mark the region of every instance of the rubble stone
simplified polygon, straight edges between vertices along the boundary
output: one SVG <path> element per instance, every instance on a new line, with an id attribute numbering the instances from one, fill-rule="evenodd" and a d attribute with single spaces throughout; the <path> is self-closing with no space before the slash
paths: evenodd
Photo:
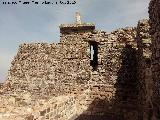
<path id="1" fill-rule="evenodd" d="M 153 34 L 154 27 L 151 18 L 151 29 L 147 19 L 139 21 L 137 27 L 129 27 L 118 29 L 110 33 L 95 29 L 95 25 L 91 23 L 84 23 L 77 17 L 77 23 L 71 24 L 64 24 L 60 25 L 60 43 L 56 44 L 40 43 L 33 43 L 27 44 L 25 43 L 19 46 L 18 52 L 11 64 L 7 79 L 0 87 L 1 92 L 0 103 L 0 118 L 4 120 L 19 120 L 23 119 L 30 120 L 34 119 L 41 120 L 49 119 L 50 120 L 67 120 L 71 119 L 80 120 L 85 120 L 98 117 L 105 119 L 115 120 L 119 119 L 126 120 L 137 120 L 142 119 L 146 120 L 150 117 L 150 113 L 154 108 L 155 98 L 153 101 L 152 96 L 156 97 L 153 86 L 155 84 L 152 78 L 156 81 L 158 78 L 158 52 L 153 50 L 158 49 L 158 44 L 153 43 L 157 40 L 155 35 L 158 35 L 159 31 Z M 152 16 L 152 11 L 150 11 L 150 12 Z"/>
<path id="2" fill-rule="evenodd" d="M 160 68 L 159 70 L 160 66 L 160 11 L 159 13 L 160 9 L 160 1 L 158 0 L 151 0 L 149 7 L 149 14 L 150 22 L 149 20 L 151 28 L 150 29 L 150 34 L 152 38 L 152 55 L 153 53 L 152 58 L 152 73 L 154 84 L 153 89 L 154 87 L 153 92 L 152 100 L 153 104 L 153 111 L 151 115 L 152 116 L 152 120 L 155 120 L 160 119 L 160 96 L 159 98 L 160 92 Z"/>

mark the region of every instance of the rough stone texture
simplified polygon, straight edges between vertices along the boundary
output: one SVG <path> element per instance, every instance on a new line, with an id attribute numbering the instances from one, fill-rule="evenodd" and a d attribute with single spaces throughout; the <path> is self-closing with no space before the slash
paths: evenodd
<path id="1" fill-rule="evenodd" d="M 60 26 L 60 30 L 61 34 L 60 43 L 56 44 L 39 43 L 23 44 L 19 47 L 18 52 L 14 59 L 13 59 L 11 67 L 9 71 L 8 78 L 1 89 L 1 101 L 0 108 L 1 118 L 10 120 L 19 119 L 19 120 L 24 118 L 28 120 L 37 119 L 42 120 L 46 119 L 55 120 L 67 120 L 71 119 L 80 120 L 98 119 L 121 120 L 138 120 L 149 116 L 146 115 L 150 112 L 152 90 L 149 90 L 152 85 L 152 81 L 150 61 L 151 55 L 151 48 L 150 46 L 151 42 L 149 32 L 149 25 L 147 20 L 143 20 L 139 22 L 137 27 L 133 27 L 121 28 L 110 33 L 95 30 L 95 25 L 90 23 L 72 24 L 64 24 Z M 92 58 L 91 45 L 94 49 L 93 60 Z"/>
<path id="2" fill-rule="evenodd" d="M 152 74 L 154 83 L 154 87 L 153 104 L 153 109 L 154 107 L 153 112 L 152 119 L 155 120 L 160 119 L 160 96 L 159 98 L 160 92 L 160 11 L 159 13 L 160 9 L 160 1 L 158 0 L 151 0 L 149 8 L 149 12 L 150 24 L 151 28 L 150 29 L 150 33 L 152 37 L 152 53 L 153 51 L 152 60 Z"/>
<path id="3" fill-rule="evenodd" d="M 152 102 L 153 90 L 152 72 L 151 71 L 151 58 L 152 54 L 151 43 L 151 37 L 149 33 L 149 28 L 150 28 L 148 20 L 143 20 L 139 21 L 137 29 L 137 42 L 138 50 L 137 54 L 138 58 L 138 70 L 139 88 L 139 94 L 140 108 L 142 113 L 141 114 L 144 120 L 152 119 L 151 118 L 151 112 L 153 108 Z"/>
<path id="4" fill-rule="evenodd" d="M 116 89 L 115 98 L 115 109 L 116 113 L 118 113 L 121 119 L 123 119 L 127 120 L 127 119 L 131 120 L 138 119 L 138 105 L 137 101 L 138 93 L 137 85 L 138 87 L 137 70 L 137 58 L 136 45 L 137 47 L 136 38 L 136 29 L 132 34 L 132 31 L 125 30 L 121 31 L 120 29 L 120 33 L 118 30 L 118 40 L 120 40 L 120 43 L 117 43 L 123 45 L 122 49 L 116 48 L 120 51 L 119 54 L 120 55 L 119 57 L 120 59 L 118 63 L 119 63 L 119 68 L 115 70 L 119 70 L 114 74 L 117 74 L 117 77 L 115 85 L 114 85 Z M 115 68 L 113 65 L 112 68 Z M 131 30 L 130 28 L 129 30 Z M 118 61 L 117 59 L 116 61 Z M 125 34 L 122 34 L 123 33 Z"/>
<path id="5" fill-rule="evenodd" d="M 77 103 L 79 101 L 74 97 L 76 96 L 69 95 L 68 96 L 64 96 L 54 97 L 48 100 L 38 99 L 35 103 L 34 105 L 30 105 L 31 100 L 29 100 L 28 96 L 24 96 L 18 97 L 20 98 L 14 96 L 10 97 L 9 96 L 8 102 L 6 102 L 4 101 L 8 98 L 1 98 L 1 104 L 5 105 L 6 108 L 0 108 L 0 113 L 1 111 L 0 117 L 1 119 L 6 120 L 22 120 L 20 119 L 31 120 L 35 119 L 38 120 L 43 120 L 47 119 L 52 120 L 67 120 L 72 118 L 78 114 L 77 107 L 79 107 Z"/>

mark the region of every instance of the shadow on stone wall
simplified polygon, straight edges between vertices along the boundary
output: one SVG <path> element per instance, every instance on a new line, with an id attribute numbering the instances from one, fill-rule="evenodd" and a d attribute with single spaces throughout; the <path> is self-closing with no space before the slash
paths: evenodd
<path id="1" fill-rule="evenodd" d="M 95 98 L 93 102 L 89 105 L 88 109 L 82 113 L 82 114 L 75 119 L 76 120 L 117 120 L 116 117 L 117 116 L 113 114 L 115 113 L 112 113 L 111 103 L 106 100 L 103 100 L 99 98 Z"/>
<path id="2" fill-rule="evenodd" d="M 138 104 L 139 106 L 138 97 L 138 86 L 139 82 L 137 76 L 137 60 L 136 49 L 132 48 L 132 46 L 127 44 L 125 44 L 127 45 L 123 48 L 121 56 L 122 58 L 122 63 L 121 67 L 118 72 L 118 75 L 116 84 L 114 86 L 116 89 L 115 97 L 110 102 L 106 99 L 95 98 L 86 111 L 76 118 L 75 120 L 140 120 L 139 110 Z"/>
<path id="3" fill-rule="evenodd" d="M 132 48 L 132 46 L 127 44 L 126 44 L 125 48 L 122 51 L 122 55 L 121 53 L 122 59 L 122 63 L 121 67 L 118 72 L 118 75 L 117 82 L 115 85 L 116 90 L 115 99 L 115 105 L 116 111 L 122 115 L 124 119 L 125 120 L 138 120 L 141 116 L 140 117 L 141 113 L 139 111 L 139 102 L 138 97 L 139 93 L 138 86 L 139 82 L 138 77 L 138 73 L 137 68 L 138 70 L 137 52 L 135 48 Z"/>

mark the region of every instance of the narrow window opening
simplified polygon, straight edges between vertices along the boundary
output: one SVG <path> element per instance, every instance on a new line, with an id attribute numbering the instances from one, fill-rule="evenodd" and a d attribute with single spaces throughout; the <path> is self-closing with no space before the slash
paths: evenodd
<path id="1" fill-rule="evenodd" d="M 91 42 L 90 45 L 90 64 L 92 67 L 94 71 L 96 71 L 98 66 L 98 44 L 95 42 Z"/>
<path id="2" fill-rule="evenodd" d="M 91 45 L 90 48 L 91 54 L 91 58 L 90 58 L 93 62 L 93 53 L 94 55 L 93 45 Z"/>

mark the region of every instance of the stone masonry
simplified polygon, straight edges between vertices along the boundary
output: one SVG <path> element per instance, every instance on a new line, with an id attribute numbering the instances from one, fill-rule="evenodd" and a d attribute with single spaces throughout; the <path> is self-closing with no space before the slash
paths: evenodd
<path id="1" fill-rule="evenodd" d="M 151 58 L 152 54 L 151 45 L 151 37 L 149 33 L 149 30 L 150 28 L 148 20 L 142 20 L 140 21 L 139 21 L 137 29 L 137 38 L 138 54 L 137 53 L 138 59 L 138 70 L 139 88 L 139 101 L 141 101 L 140 104 L 141 112 L 142 112 L 141 114 L 144 120 L 147 120 L 152 116 L 150 115 L 153 107 L 152 103 L 153 89 L 152 73 L 151 70 Z"/>
<path id="2" fill-rule="evenodd" d="M 150 24 L 151 28 L 150 29 L 150 34 L 152 37 L 152 54 L 153 52 L 152 59 L 152 73 L 154 85 L 153 94 L 154 92 L 153 99 L 153 108 L 152 117 L 153 115 L 152 119 L 155 120 L 160 119 L 160 96 L 159 98 L 160 94 L 160 11 L 159 13 L 160 9 L 160 1 L 158 0 L 151 0 L 149 8 L 149 12 Z"/>
<path id="3" fill-rule="evenodd" d="M 56 44 L 40 43 L 21 44 L 17 54 L 12 61 L 7 80 L 0 86 L 0 93 L 1 97 L 0 101 L 0 119 L 5 120 L 158 120 L 159 114 L 158 80 L 159 78 L 158 60 L 159 50 L 158 46 L 159 22 L 159 15 L 157 11 L 159 10 L 159 1 L 152 0 L 149 7 L 150 19 L 149 21 L 145 19 L 139 21 L 137 27 L 131 27 L 121 28 L 109 33 L 96 29 L 95 25 L 91 23 L 86 23 L 82 22 L 80 13 L 76 13 L 76 22 L 72 24 L 64 24 L 60 25 L 60 43 Z"/>

